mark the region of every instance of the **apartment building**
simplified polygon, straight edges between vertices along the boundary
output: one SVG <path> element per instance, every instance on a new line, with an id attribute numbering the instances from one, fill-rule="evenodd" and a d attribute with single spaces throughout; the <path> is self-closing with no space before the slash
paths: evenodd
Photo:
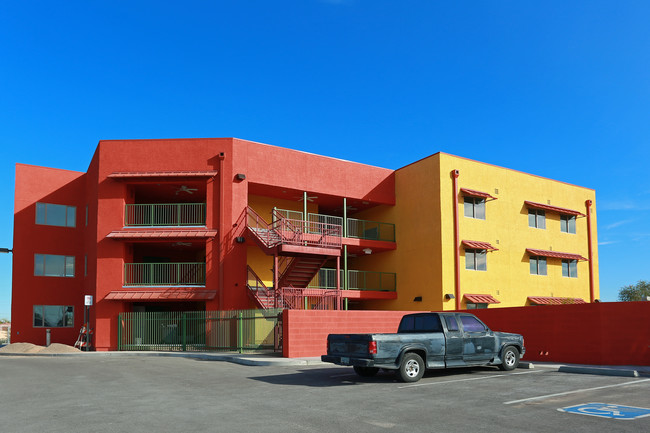
<path id="1" fill-rule="evenodd" d="M 45 330 L 50 329 L 52 341 L 73 344 L 84 321 L 84 298 L 94 297 L 88 316 L 97 351 L 117 349 L 119 315 L 126 312 L 201 311 L 267 308 L 433 310 L 592 302 L 598 299 L 595 191 L 439 152 L 395 171 L 233 138 L 100 141 L 86 173 L 17 164 L 16 172 L 12 320 L 12 341 L 45 342 Z"/>

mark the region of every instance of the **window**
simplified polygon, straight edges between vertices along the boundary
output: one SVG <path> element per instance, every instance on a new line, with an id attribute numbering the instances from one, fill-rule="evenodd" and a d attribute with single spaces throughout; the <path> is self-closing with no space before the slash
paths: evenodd
<path id="1" fill-rule="evenodd" d="M 456 318 L 452 316 L 445 316 L 445 320 L 447 327 L 448 331 L 459 331 L 458 324 Z"/>
<path id="2" fill-rule="evenodd" d="M 541 229 L 545 229 L 545 211 L 536 209 L 529 209 L 528 211 L 529 227 L 537 228 Z"/>
<path id="3" fill-rule="evenodd" d="M 464 316 L 460 316 L 461 321 L 463 325 L 464 331 L 469 332 L 481 332 L 486 330 L 485 326 L 476 318 L 472 316 L 466 316 L 462 315 Z"/>
<path id="4" fill-rule="evenodd" d="M 473 270 L 486 271 L 486 263 L 487 251 L 478 249 L 465 249 L 466 269 L 469 270 Z"/>
<path id="5" fill-rule="evenodd" d="M 404 316 L 399 326 L 398 333 L 435 332 L 442 332 L 441 322 L 439 316 L 436 314 L 416 314 L 412 315 Z"/>
<path id="6" fill-rule="evenodd" d="M 562 260 L 562 276 L 565 277 L 573 278 L 577 278 L 577 260 Z"/>
<path id="7" fill-rule="evenodd" d="M 464 213 L 465 217 L 480 219 L 486 220 L 485 213 L 485 200 L 481 198 L 473 197 L 464 197 Z"/>
<path id="8" fill-rule="evenodd" d="M 488 308 L 488 304 L 486 303 L 467 303 L 466 306 L 467 309 L 486 309 Z"/>
<path id="9" fill-rule="evenodd" d="M 530 256 L 530 274 L 539 275 L 547 275 L 547 267 L 546 258 L 544 257 Z"/>
<path id="10" fill-rule="evenodd" d="M 70 306 L 42 305 L 33 305 L 33 327 L 46 327 L 50 328 L 57 327 L 74 327 L 74 307 Z"/>
<path id="11" fill-rule="evenodd" d="M 576 234 L 576 218 L 575 216 L 565 215 L 561 215 L 561 232 L 565 233 Z"/>
<path id="12" fill-rule="evenodd" d="M 75 256 L 49 255 L 35 254 L 34 259 L 34 276 L 75 277 Z"/>
<path id="13" fill-rule="evenodd" d="M 88 226 L 89 218 L 89 205 L 86 205 L 85 220 L 85 226 Z"/>
<path id="14" fill-rule="evenodd" d="M 67 227 L 76 227 L 76 208 L 77 207 L 45 203 L 36 203 L 36 224 Z"/>

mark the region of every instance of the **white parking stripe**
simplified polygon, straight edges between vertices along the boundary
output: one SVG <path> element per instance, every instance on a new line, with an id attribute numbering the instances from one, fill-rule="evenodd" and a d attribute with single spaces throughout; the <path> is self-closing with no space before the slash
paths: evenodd
<path id="1" fill-rule="evenodd" d="M 536 370 L 532 371 L 513 373 L 508 373 L 490 376 L 484 376 L 472 378 L 452 380 L 439 382 L 422 382 L 409 385 L 400 386 L 399 389 L 436 385 L 452 383 L 458 382 L 471 381 L 492 379 L 524 374 L 541 373 L 545 371 L 540 370 Z"/>
<path id="2" fill-rule="evenodd" d="M 610 388 L 631 385 L 650 381 L 650 379 L 645 379 L 641 380 L 637 380 L 623 383 L 591 388 L 570 391 L 559 393 L 551 394 L 540 396 L 517 400 L 506 402 L 503 403 L 507 405 L 530 401 L 540 400 L 554 397 L 561 396 L 578 393 Z"/>

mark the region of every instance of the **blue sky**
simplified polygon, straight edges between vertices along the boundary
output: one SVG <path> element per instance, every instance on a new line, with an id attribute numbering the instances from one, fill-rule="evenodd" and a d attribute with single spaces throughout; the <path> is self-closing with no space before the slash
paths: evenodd
<path id="1" fill-rule="evenodd" d="M 642 253 L 650 240 L 650 182 L 647 175 L 650 128 L 650 1 L 463 1 L 407 0 L 183 1 L 0 1 L 0 247 L 12 247 L 14 167 L 16 162 L 85 171 L 99 139 L 202 137 L 232 136 L 394 169 L 436 152 L 441 151 L 596 189 L 602 300 L 615 302 L 619 287 L 650 277 L 650 267 Z M 10 315 L 11 255 L 0 255 L 0 318 Z"/>

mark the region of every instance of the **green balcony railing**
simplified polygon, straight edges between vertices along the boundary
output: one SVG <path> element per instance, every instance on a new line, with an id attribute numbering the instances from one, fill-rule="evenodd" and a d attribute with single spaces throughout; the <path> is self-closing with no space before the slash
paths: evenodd
<path id="1" fill-rule="evenodd" d="M 347 218 L 347 237 L 369 240 L 374 240 L 395 242 L 395 225 L 391 223 L 387 223 L 350 218 Z"/>
<path id="2" fill-rule="evenodd" d="M 395 242 L 395 224 L 389 223 L 358 219 L 351 218 L 347 218 L 347 237 L 368 240 L 374 240 Z M 344 224 L 343 218 L 336 216 L 322 214 L 308 213 L 308 221 L 315 222 L 340 225 Z M 276 213 L 288 219 L 303 220 L 303 212 L 283 209 L 275 209 Z"/>
<path id="3" fill-rule="evenodd" d="M 126 204 L 125 211 L 125 226 L 204 226 L 206 223 L 206 207 L 205 203 L 175 203 L 170 204 Z"/>
<path id="4" fill-rule="evenodd" d="M 378 291 L 396 291 L 396 274 L 388 272 L 367 271 L 353 270 L 348 270 L 348 289 L 353 290 Z M 331 290 L 336 288 L 336 270 L 328 268 L 321 268 L 308 287 L 310 288 L 325 289 Z M 343 289 L 343 270 L 341 270 L 340 284 Z"/>
<path id="5" fill-rule="evenodd" d="M 125 263 L 124 282 L 124 286 L 205 286 L 206 264 L 197 262 L 198 263 Z"/>

